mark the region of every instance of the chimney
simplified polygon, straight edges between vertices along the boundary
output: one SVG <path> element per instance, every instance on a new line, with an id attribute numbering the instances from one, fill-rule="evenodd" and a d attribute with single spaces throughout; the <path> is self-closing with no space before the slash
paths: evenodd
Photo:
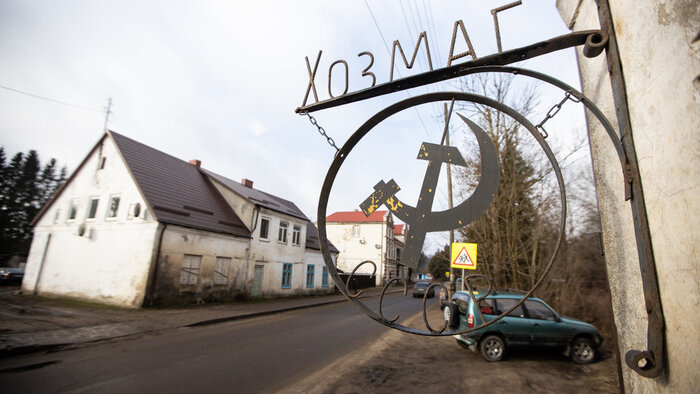
<path id="1" fill-rule="evenodd" d="M 253 181 L 246 178 L 244 178 L 241 180 L 241 184 L 249 188 L 253 188 Z"/>
<path id="2" fill-rule="evenodd" d="M 190 160 L 188 163 L 193 165 L 198 168 L 202 167 L 201 166 L 201 162 L 200 160 L 192 159 L 194 160 Z"/>

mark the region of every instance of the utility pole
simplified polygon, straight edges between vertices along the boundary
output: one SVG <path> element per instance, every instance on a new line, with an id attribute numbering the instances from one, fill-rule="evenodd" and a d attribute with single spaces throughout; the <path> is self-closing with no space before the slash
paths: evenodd
<path id="1" fill-rule="evenodd" d="M 108 100 L 107 107 L 106 105 L 105 112 L 105 120 L 103 129 L 106 133 L 107 129 L 107 127 L 110 114 L 111 114 L 112 99 L 111 96 Z"/>
<path id="2" fill-rule="evenodd" d="M 450 146 L 449 135 L 449 122 L 455 101 L 453 99 L 448 112 L 447 102 L 444 104 L 445 118 L 445 127 L 443 135 L 443 141 L 446 146 Z M 453 209 L 452 178 L 451 175 L 451 168 L 450 164 L 446 163 L 448 198 L 448 206 L 450 210 Z M 450 274 L 449 297 L 451 298 L 456 289 L 456 281 L 454 275 L 454 270 L 450 262 Z M 449 230 L 449 246 L 448 250 L 451 250 L 452 245 L 454 242 L 454 229 Z M 448 254 L 448 259 L 452 259 Z"/>

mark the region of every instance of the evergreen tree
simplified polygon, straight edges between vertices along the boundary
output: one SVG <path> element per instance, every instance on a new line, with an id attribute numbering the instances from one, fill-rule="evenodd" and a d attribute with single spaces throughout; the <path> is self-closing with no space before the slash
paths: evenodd
<path id="1" fill-rule="evenodd" d="M 445 246 L 442 250 L 438 250 L 430 259 L 428 266 L 428 269 L 431 275 L 436 279 L 444 277 L 446 272 L 449 272 L 450 268 L 450 255 L 449 246 Z"/>
<path id="2" fill-rule="evenodd" d="M 66 168 L 62 168 L 58 176 L 56 176 L 56 159 L 51 159 L 42 169 L 38 153 L 34 150 L 30 150 L 26 155 L 21 152 L 15 153 L 10 162 L 6 164 L 4 147 L 0 147 L 0 254 L 18 253 L 27 252 L 31 243 L 32 231 L 30 223 L 42 207 L 51 197 L 60 184 L 65 180 Z"/>

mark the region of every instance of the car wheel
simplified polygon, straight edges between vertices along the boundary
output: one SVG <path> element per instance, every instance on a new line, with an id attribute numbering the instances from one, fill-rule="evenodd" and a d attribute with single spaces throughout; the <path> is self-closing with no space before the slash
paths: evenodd
<path id="1" fill-rule="evenodd" d="M 462 341 L 458 339 L 456 339 L 456 341 L 460 347 L 461 347 L 468 350 L 470 349 L 469 345 L 468 345 Z"/>
<path id="2" fill-rule="evenodd" d="M 505 352 L 505 344 L 503 340 L 498 336 L 494 335 L 489 335 L 481 341 L 479 346 L 481 355 L 486 361 L 493 362 L 499 361 L 503 359 Z"/>
<path id="3" fill-rule="evenodd" d="M 593 362 L 596 356 L 596 352 L 592 345 L 592 343 L 589 339 L 580 337 L 574 340 L 571 346 L 571 357 L 573 361 L 579 364 L 587 364 Z"/>
<path id="4" fill-rule="evenodd" d="M 455 329 L 459 327 L 459 313 L 457 305 L 449 301 L 445 306 L 443 310 L 443 315 L 448 327 Z"/>

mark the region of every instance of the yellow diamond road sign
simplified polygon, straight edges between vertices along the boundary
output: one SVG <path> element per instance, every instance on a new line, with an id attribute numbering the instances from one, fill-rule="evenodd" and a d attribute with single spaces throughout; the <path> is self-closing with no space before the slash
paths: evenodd
<path id="1" fill-rule="evenodd" d="M 458 268 L 475 270 L 477 263 L 477 243 L 453 243 L 451 249 L 451 266 L 454 268 Z"/>

